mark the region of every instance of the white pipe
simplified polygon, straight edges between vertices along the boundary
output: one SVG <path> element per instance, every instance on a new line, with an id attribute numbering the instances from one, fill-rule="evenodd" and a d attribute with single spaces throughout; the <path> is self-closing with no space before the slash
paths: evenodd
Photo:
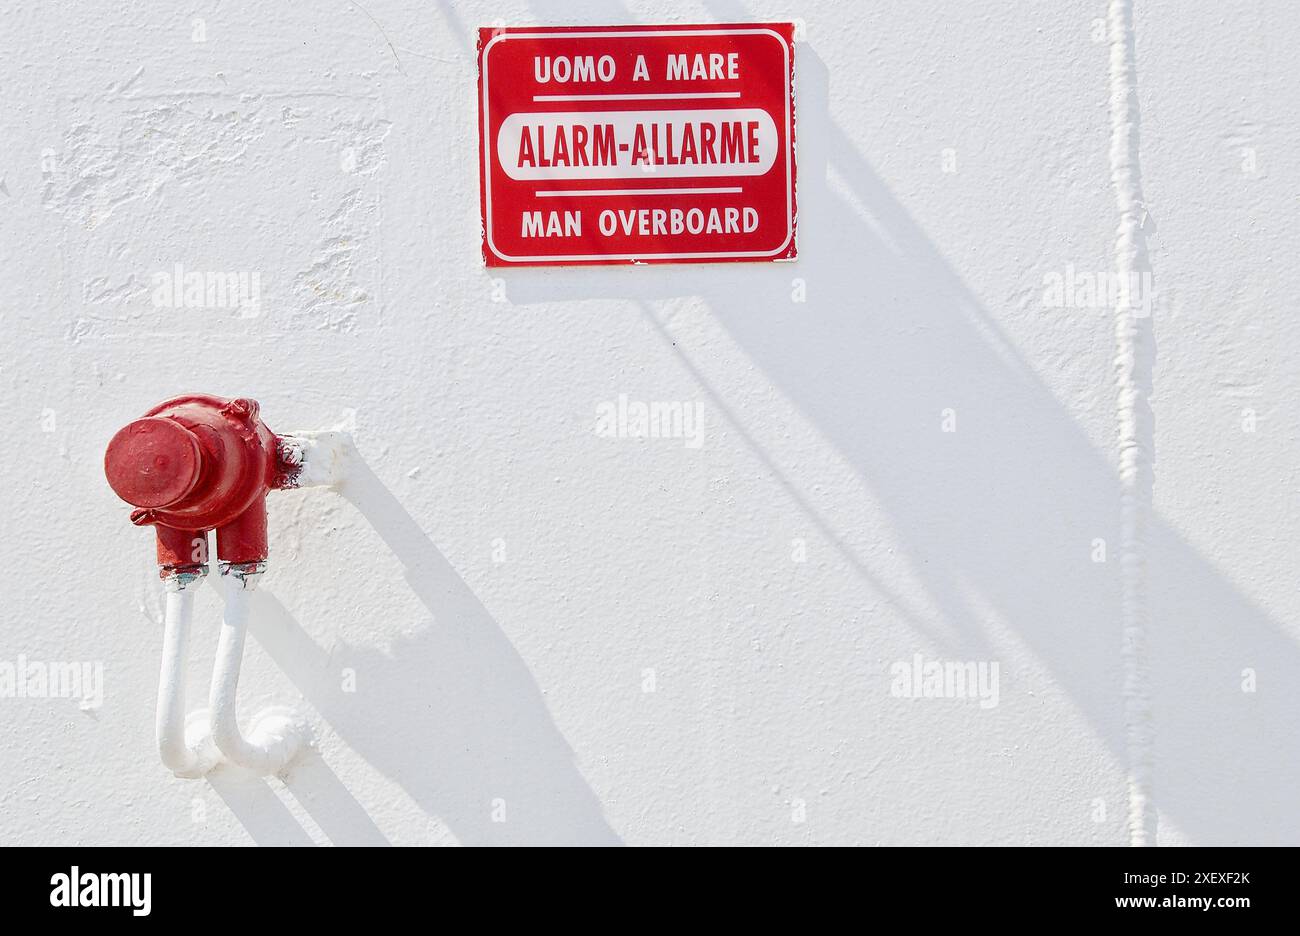
<path id="1" fill-rule="evenodd" d="M 311 730 L 291 710 L 275 707 L 257 713 L 247 739 L 239 729 L 236 711 L 237 690 L 249 615 L 249 591 L 255 588 L 265 563 L 222 564 L 222 576 L 235 583 L 225 590 L 226 604 L 209 698 L 210 713 L 198 712 L 186 719 L 185 664 L 193 618 L 193 585 L 208 573 L 204 566 L 168 575 L 163 647 L 156 713 L 156 741 L 161 760 L 177 777 L 201 778 L 224 759 L 260 774 L 274 774 L 282 771 L 301 749 L 311 743 Z M 284 487 L 337 486 L 341 479 L 343 462 L 354 449 L 349 435 L 341 431 L 295 433 L 281 438 L 279 456 L 285 463 L 299 469 L 285 483 Z"/>
<path id="2" fill-rule="evenodd" d="M 156 741 L 162 763 L 178 777 L 200 777 L 213 765 L 213 758 L 200 746 L 191 747 L 186 738 L 185 692 L 185 665 L 193 616 L 194 584 L 206 574 L 204 570 L 175 573 L 166 580 L 167 589 L 163 648 L 156 711 Z"/>
<path id="3" fill-rule="evenodd" d="M 226 591 L 225 608 L 210 691 L 209 703 L 212 740 L 228 761 L 262 775 L 280 773 L 309 740 L 305 726 L 273 708 L 260 714 L 247 739 L 239 729 L 236 708 L 237 689 L 250 611 L 249 593 L 254 589 L 264 569 L 263 562 L 223 566 L 222 575 L 232 579 Z"/>
<path id="4" fill-rule="evenodd" d="M 286 464 L 297 468 L 297 472 L 287 479 L 285 486 L 291 488 L 322 487 L 338 487 L 344 478 L 346 465 L 355 452 L 355 447 L 349 433 L 339 430 L 299 431 L 280 436 L 278 456 Z"/>
<path id="5" fill-rule="evenodd" d="M 1133 846 L 1157 845 L 1158 813 L 1153 796 L 1154 740 L 1147 641 L 1150 615 L 1147 575 L 1148 535 L 1153 499 L 1152 451 L 1154 439 L 1149 398 L 1154 370 L 1153 322 L 1131 301 L 1118 303 L 1115 310 L 1118 437 L 1118 469 L 1120 496 L 1120 601 L 1126 758 L 1127 762 L 1129 843 Z M 1109 153 L 1111 180 L 1120 217 L 1114 246 L 1116 269 L 1123 283 L 1134 283 L 1141 274 L 1149 277 L 1145 287 L 1149 292 L 1151 268 L 1143 226 L 1145 215 L 1139 156 L 1139 103 L 1137 89 L 1132 0 L 1111 0 L 1108 10 L 1111 139 Z"/>

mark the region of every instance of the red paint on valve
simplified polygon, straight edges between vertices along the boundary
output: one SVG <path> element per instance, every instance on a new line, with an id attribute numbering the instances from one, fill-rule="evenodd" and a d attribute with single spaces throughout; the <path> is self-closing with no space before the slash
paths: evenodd
<path id="1" fill-rule="evenodd" d="M 279 439 L 260 419 L 258 402 L 245 398 L 226 399 L 195 393 L 167 400 L 115 433 L 105 453 L 105 470 L 110 486 L 125 501 L 136 508 L 131 515 L 132 523 L 156 527 L 158 558 L 163 574 L 206 565 L 206 533 L 216 530 L 218 559 L 228 564 L 265 561 L 268 553 L 265 498 L 269 490 L 290 484 L 297 468 L 279 461 Z"/>
<path id="2" fill-rule="evenodd" d="M 199 478 L 201 453 L 198 442 L 194 435 L 178 422 L 158 417 L 144 417 L 129 424 L 114 437 L 106 457 L 110 485 L 127 502 L 141 508 L 161 508 L 177 502 L 192 490 Z"/>

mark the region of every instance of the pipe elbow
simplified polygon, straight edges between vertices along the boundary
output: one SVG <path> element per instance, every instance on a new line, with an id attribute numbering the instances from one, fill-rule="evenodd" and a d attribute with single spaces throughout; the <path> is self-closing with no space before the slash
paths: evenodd
<path id="1" fill-rule="evenodd" d="M 276 707 L 265 710 L 257 715 L 247 737 L 239 728 L 237 712 L 237 691 L 250 610 L 250 593 L 255 587 L 264 565 L 260 563 L 223 564 L 222 574 L 233 578 L 228 591 L 211 686 L 209 703 L 210 735 L 213 743 L 226 760 L 249 771 L 264 775 L 280 773 L 312 740 L 306 725 L 288 710 Z"/>

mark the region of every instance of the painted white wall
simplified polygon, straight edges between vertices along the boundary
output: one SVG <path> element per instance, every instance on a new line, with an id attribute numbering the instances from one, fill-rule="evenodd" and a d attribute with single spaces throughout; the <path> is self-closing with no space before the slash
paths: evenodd
<path id="1" fill-rule="evenodd" d="M 104 703 L 85 710 L 74 699 L 0 698 L 0 841 L 7 843 L 1124 843 L 1127 839 L 1119 618 L 1114 329 L 1109 309 L 1043 308 L 1047 273 L 1112 269 L 1117 210 L 1109 179 L 1108 44 L 1094 35 L 1105 3 L 369 2 L 229 3 L 8 4 L 0 17 L 2 358 L 0 477 L 5 492 L 0 660 L 100 662 Z M 1299 597 L 1295 584 L 1299 390 L 1296 67 L 1300 14 L 1288 3 L 1135 0 L 1143 166 L 1155 279 L 1154 514 L 1148 557 L 1156 798 L 1162 843 L 1297 843 Z M 790 264 L 487 271 L 480 264 L 473 29 L 487 25 L 777 20 L 804 22 L 796 64 L 801 258 Z M 354 502 L 322 489 L 272 496 L 272 565 L 257 600 L 240 707 L 295 701 L 313 720 L 321 750 L 279 779 L 174 780 L 157 762 L 151 735 L 163 606 L 148 532 L 133 528 L 102 477 L 102 448 L 116 428 L 160 399 L 188 390 L 257 397 L 273 430 L 351 425 L 370 472 Z M 595 407 L 619 396 L 702 404 L 705 444 L 596 437 Z M 1000 703 L 891 697 L 891 664 L 923 658 L 1000 663 Z M 154 307 L 151 276 L 173 268 L 260 273 L 263 313 Z M 221 600 L 210 586 L 200 596 L 189 693 L 205 695 Z"/>

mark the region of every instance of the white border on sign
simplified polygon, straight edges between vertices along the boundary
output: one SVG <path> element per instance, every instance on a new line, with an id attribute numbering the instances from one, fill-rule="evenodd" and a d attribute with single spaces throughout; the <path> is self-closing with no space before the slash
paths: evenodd
<path id="1" fill-rule="evenodd" d="M 622 30 L 581 32 L 503 33 L 492 38 L 482 51 L 482 114 L 480 131 L 483 143 L 485 202 L 485 237 L 490 248 L 500 259 L 512 262 L 561 262 L 599 259 L 635 261 L 641 259 L 715 259 L 749 257 L 758 258 L 775 256 L 787 248 L 793 235 L 792 187 L 793 137 L 791 130 L 791 96 L 790 78 L 792 49 L 780 34 L 768 29 L 677 29 L 673 30 Z M 488 103 L 488 62 L 490 49 L 500 41 L 511 39 L 600 38 L 634 36 L 638 35 L 655 37 L 681 35 L 767 35 L 776 39 L 782 48 L 785 59 L 785 131 L 787 139 L 786 176 L 787 236 L 779 247 L 770 251 L 736 251 L 673 253 L 585 254 L 558 256 L 512 256 L 498 250 L 492 239 L 491 163 Z"/>

